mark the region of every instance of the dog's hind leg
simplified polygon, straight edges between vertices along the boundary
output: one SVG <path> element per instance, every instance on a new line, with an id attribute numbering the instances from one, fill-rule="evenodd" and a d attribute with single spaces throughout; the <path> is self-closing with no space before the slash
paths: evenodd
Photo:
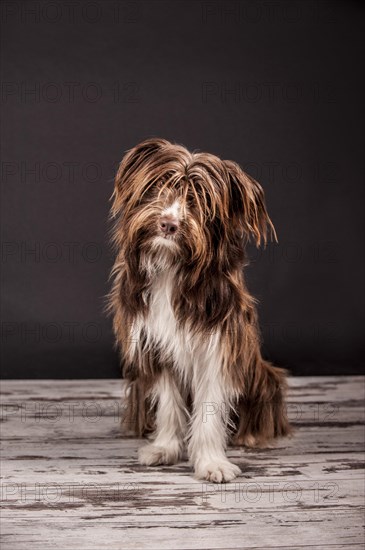
<path id="1" fill-rule="evenodd" d="M 284 397 L 287 387 L 285 370 L 273 366 L 258 355 L 258 361 L 248 369 L 245 392 L 239 399 L 236 409 L 235 417 L 232 419 L 237 427 L 231 441 L 235 445 L 244 445 L 248 447 L 265 447 L 276 437 L 289 435 L 292 430 L 288 422 L 287 413 Z"/>

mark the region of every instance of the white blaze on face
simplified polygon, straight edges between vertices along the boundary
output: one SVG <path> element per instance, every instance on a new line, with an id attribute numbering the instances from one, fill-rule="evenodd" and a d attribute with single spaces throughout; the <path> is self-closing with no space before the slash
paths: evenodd
<path id="1" fill-rule="evenodd" d="M 170 206 L 166 208 L 162 211 L 161 216 L 162 217 L 166 216 L 176 220 L 176 221 L 180 221 L 181 209 L 180 201 L 179 200 L 175 200 Z"/>
<path id="2" fill-rule="evenodd" d="M 166 218 L 174 222 L 179 223 L 181 220 L 181 205 L 179 200 L 175 200 L 171 205 L 165 208 L 161 211 L 160 218 Z M 175 239 L 175 235 L 163 236 L 161 232 L 161 234 L 156 236 L 153 242 L 154 246 L 161 246 L 173 249 L 175 249 L 176 245 Z"/>

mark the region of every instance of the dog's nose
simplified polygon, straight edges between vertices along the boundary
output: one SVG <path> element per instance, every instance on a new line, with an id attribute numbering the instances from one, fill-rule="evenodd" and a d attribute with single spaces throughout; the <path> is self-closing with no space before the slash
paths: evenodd
<path id="1" fill-rule="evenodd" d="M 177 231 L 178 227 L 178 221 L 170 218 L 164 217 L 163 216 L 160 220 L 160 227 L 161 231 L 167 235 L 171 235 L 175 233 Z"/>

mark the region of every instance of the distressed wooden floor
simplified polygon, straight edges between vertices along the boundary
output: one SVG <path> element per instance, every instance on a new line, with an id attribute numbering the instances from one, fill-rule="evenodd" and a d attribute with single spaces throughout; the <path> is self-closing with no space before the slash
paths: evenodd
<path id="1" fill-rule="evenodd" d="M 363 548 L 364 490 L 364 377 L 322 378 L 294 378 L 290 379 L 289 415 L 296 429 L 295 437 L 279 442 L 274 449 L 257 450 L 229 449 L 228 456 L 242 468 L 242 476 L 229 485 L 206 484 L 195 480 L 186 461 L 171 467 L 140 467 L 136 457 L 141 440 L 120 437 L 118 428 L 120 408 L 121 383 L 115 380 L 41 381 L 2 381 L 2 546 L 2 550 L 45 549 L 196 549 L 237 548 L 338 549 Z"/>

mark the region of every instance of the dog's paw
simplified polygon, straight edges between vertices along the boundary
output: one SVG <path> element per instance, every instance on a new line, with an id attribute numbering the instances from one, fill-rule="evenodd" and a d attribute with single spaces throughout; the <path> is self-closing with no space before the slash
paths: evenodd
<path id="1" fill-rule="evenodd" d="M 210 482 L 217 483 L 225 483 L 231 481 L 241 474 L 240 468 L 226 459 L 221 459 L 223 460 L 218 460 L 196 464 L 195 469 L 195 474 L 198 479 L 203 479 Z"/>
<path id="2" fill-rule="evenodd" d="M 259 442 L 257 438 L 253 435 L 249 433 L 250 434 L 245 434 L 244 436 L 236 437 L 233 439 L 233 445 L 242 446 L 244 446 L 250 448 L 254 448 L 259 446 Z"/>
<path id="3" fill-rule="evenodd" d="M 243 446 L 249 449 L 253 448 L 260 449 L 268 449 L 275 448 L 275 441 L 262 439 L 258 437 L 251 434 L 247 434 L 243 436 L 235 437 L 232 441 L 232 445 L 237 446 Z"/>
<path id="4" fill-rule="evenodd" d="M 152 444 L 148 444 L 139 449 L 138 457 L 140 464 L 149 466 L 163 464 L 174 464 L 178 461 L 179 457 L 179 452 L 175 445 L 170 447 L 164 447 Z"/>

